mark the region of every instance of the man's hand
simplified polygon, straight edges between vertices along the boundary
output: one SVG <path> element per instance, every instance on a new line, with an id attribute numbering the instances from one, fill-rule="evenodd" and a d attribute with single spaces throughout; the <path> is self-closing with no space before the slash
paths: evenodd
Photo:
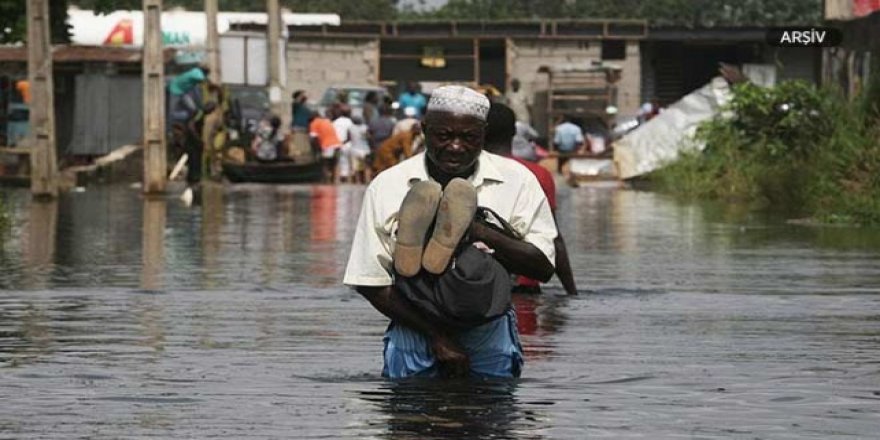
<path id="1" fill-rule="evenodd" d="M 440 364 L 441 371 L 448 376 L 457 378 L 462 377 L 467 377 L 469 370 L 469 360 L 465 352 L 460 347 L 445 336 L 439 335 L 432 338 L 432 350 L 438 363 Z"/>

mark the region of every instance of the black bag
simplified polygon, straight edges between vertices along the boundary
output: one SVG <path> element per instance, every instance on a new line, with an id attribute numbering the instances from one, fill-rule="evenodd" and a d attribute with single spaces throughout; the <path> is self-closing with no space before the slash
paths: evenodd
<path id="1" fill-rule="evenodd" d="M 453 259 L 451 267 L 441 275 L 433 275 L 423 270 L 414 277 L 403 277 L 395 275 L 394 285 L 398 293 L 429 319 L 442 326 L 459 330 L 466 330 L 491 321 L 503 314 L 510 308 L 512 286 L 511 275 L 491 254 L 481 251 L 470 244 L 470 240 L 464 239 Z M 516 239 L 522 239 L 500 216 L 487 208 L 478 208 L 476 219 Z"/>

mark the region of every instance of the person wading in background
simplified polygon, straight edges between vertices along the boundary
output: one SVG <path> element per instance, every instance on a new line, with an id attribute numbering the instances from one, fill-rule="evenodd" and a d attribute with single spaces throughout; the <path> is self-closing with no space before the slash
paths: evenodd
<path id="1" fill-rule="evenodd" d="M 547 199 L 556 222 L 556 190 L 553 176 L 550 172 L 538 164 L 514 157 L 512 153 L 512 140 L 516 133 L 516 121 L 514 113 L 509 107 L 499 103 L 493 103 L 489 110 L 485 146 L 483 150 L 515 160 L 528 169 L 537 179 Z M 555 272 L 568 295 L 576 295 L 577 291 L 565 243 L 560 232 L 554 241 L 554 245 L 556 253 Z M 521 276 L 516 281 L 515 291 L 526 293 L 540 293 L 540 283 L 536 280 Z"/>

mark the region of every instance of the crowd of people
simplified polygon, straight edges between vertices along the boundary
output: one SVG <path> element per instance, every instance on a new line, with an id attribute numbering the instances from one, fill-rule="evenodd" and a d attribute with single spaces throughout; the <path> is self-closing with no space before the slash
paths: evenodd
<path id="1" fill-rule="evenodd" d="M 422 124 L 428 101 L 418 82 L 408 82 L 395 103 L 388 95 L 382 96 L 375 91 L 368 91 L 364 97 L 360 113 L 355 116 L 344 91 L 337 96 L 337 101 L 329 106 L 322 114 L 310 108 L 306 91 L 298 90 L 292 94 L 292 129 L 307 131 L 320 151 L 325 171 L 324 182 L 329 183 L 369 183 L 377 174 L 424 150 L 424 136 Z M 541 137 L 531 125 L 532 101 L 521 89 L 519 80 L 514 79 L 507 95 L 494 95 L 486 92 L 493 102 L 505 103 L 510 106 L 516 117 L 516 131 L 513 141 L 513 156 L 536 162 L 546 156 L 548 152 L 538 144 Z"/>
<path id="2" fill-rule="evenodd" d="M 311 140 L 304 148 L 319 156 L 323 166 L 325 183 L 368 183 L 378 174 L 425 149 L 422 124 L 428 101 L 418 82 L 409 82 L 394 102 L 389 95 L 368 91 L 354 110 L 345 92 L 341 92 L 335 101 L 321 113 L 310 106 L 306 91 L 298 90 L 292 94 L 292 120 L 288 129 L 277 115 L 267 114 L 252 130 L 248 152 L 241 152 L 239 160 L 266 162 L 291 159 L 294 141 L 291 133 L 302 132 L 302 138 Z M 221 87 L 208 81 L 209 67 L 202 65 L 188 70 L 174 77 L 168 84 L 171 127 L 175 142 L 188 155 L 187 182 L 199 182 L 204 167 L 212 175 L 218 174 L 223 147 L 215 145 L 228 105 Z M 558 172 L 565 173 L 564 165 L 570 157 L 578 155 L 607 156 L 610 136 L 606 118 L 601 117 L 585 120 L 566 115 L 561 116 L 552 130 L 552 139 L 541 137 L 532 125 L 533 103 L 531 96 L 523 90 L 519 79 L 513 79 L 507 92 L 502 95 L 493 88 L 482 92 L 491 102 L 504 104 L 510 108 L 515 118 L 515 131 L 512 141 L 512 156 L 534 162 L 547 157 L 551 149 L 559 153 Z M 658 112 L 656 102 L 645 106 L 643 118 L 650 118 Z"/>
<path id="3" fill-rule="evenodd" d="M 321 154 L 325 174 L 324 179 L 326 183 L 368 183 L 376 175 L 400 162 L 422 151 L 424 144 L 422 129 L 420 120 L 427 102 L 415 83 L 411 83 L 399 99 L 401 117 L 395 117 L 395 110 L 390 99 L 382 99 L 376 91 L 366 93 L 359 115 L 354 115 L 345 95 L 341 94 L 336 101 L 326 109 L 324 115 L 309 108 L 307 95 L 302 89 L 293 93 L 293 130 L 307 130 Z"/>

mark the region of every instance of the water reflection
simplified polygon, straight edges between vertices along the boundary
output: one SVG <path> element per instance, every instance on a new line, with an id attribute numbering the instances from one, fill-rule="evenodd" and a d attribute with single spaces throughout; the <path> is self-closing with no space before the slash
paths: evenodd
<path id="1" fill-rule="evenodd" d="M 160 355 L 164 352 L 167 343 L 166 338 L 167 331 L 165 322 L 167 311 L 162 303 L 147 295 L 140 295 L 131 303 L 131 308 L 133 313 L 136 317 L 139 328 L 140 337 L 137 345 L 150 348 L 154 351 L 155 355 L 147 358 L 148 362 L 155 363 L 160 360 Z"/>
<path id="2" fill-rule="evenodd" d="M 148 290 L 158 290 L 162 288 L 162 280 L 165 264 L 165 237 L 167 208 L 165 199 L 146 197 L 143 202 L 142 250 L 141 288 Z"/>
<path id="3" fill-rule="evenodd" d="M 374 404 L 382 416 L 382 424 L 387 427 L 383 437 L 391 439 L 447 439 L 470 438 L 512 438 L 535 439 L 543 438 L 534 432 L 542 427 L 537 422 L 542 418 L 530 411 L 525 411 L 520 407 L 516 395 L 518 384 L 513 381 L 453 381 L 408 380 L 387 383 L 374 392 L 361 392 L 361 398 Z"/>
<path id="4" fill-rule="evenodd" d="M 30 289 L 44 287 L 49 281 L 56 256 L 58 221 L 58 202 L 54 200 L 31 200 L 27 214 L 29 219 L 27 238 L 24 248 L 23 257 L 28 279 L 26 283 Z"/>
<path id="5" fill-rule="evenodd" d="M 336 240 L 337 208 L 337 187 L 328 185 L 320 185 L 312 187 L 310 219 L 311 217 L 311 241 L 314 243 L 331 242 Z"/>
<path id="6" fill-rule="evenodd" d="M 0 250 L 0 400 L 16 403 L 0 406 L 0 438 L 33 439 L 52 437 L 101 438 L 541 438 L 730 438 L 874 438 L 877 424 L 878 380 L 877 311 L 880 307 L 880 229 L 800 227 L 762 214 L 706 204 L 684 203 L 655 194 L 594 187 L 560 188 L 559 222 L 569 245 L 575 277 L 587 294 L 568 299 L 554 280 L 541 296 L 515 296 L 519 325 L 527 360 L 522 381 L 513 383 L 389 382 L 379 380 L 385 319 L 363 299 L 340 284 L 363 192 L 358 186 L 206 186 L 201 207 L 186 207 L 174 198 L 144 201 L 137 190 L 125 187 L 97 187 L 61 196 L 56 204 L 36 204 L 27 191 L 5 193 L 11 219 Z"/>
<path id="7" fill-rule="evenodd" d="M 222 185 L 207 183 L 202 186 L 201 220 L 201 247 L 204 277 L 203 284 L 205 288 L 212 289 L 220 286 L 222 281 L 217 275 L 222 272 L 223 249 L 222 244 L 222 236 L 225 219 L 224 189 Z"/>
<path id="8" fill-rule="evenodd" d="M 337 223 L 339 219 L 337 215 L 338 190 L 337 186 L 323 185 L 313 186 L 310 207 L 311 231 L 309 249 L 309 253 L 312 257 L 309 267 L 309 274 L 315 277 L 315 285 L 321 287 L 329 287 L 339 283 L 335 277 L 338 272 L 339 261 L 333 251 L 336 247 L 337 233 Z"/>
<path id="9" fill-rule="evenodd" d="M 512 298 L 517 320 L 517 325 L 527 362 L 542 359 L 553 356 L 556 343 L 554 336 L 561 332 L 567 320 L 564 308 L 570 299 L 559 295 L 565 293 L 551 288 L 543 295 L 521 294 L 514 294 Z"/>

